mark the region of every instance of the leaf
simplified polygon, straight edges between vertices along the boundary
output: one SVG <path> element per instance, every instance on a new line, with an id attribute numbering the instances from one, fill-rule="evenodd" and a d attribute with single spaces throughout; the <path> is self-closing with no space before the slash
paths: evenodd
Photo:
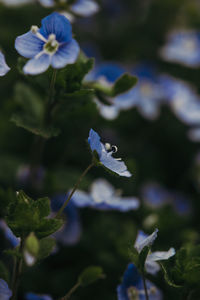
<path id="1" fill-rule="evenodd" d="M 78 279 L 79 284 L 83 286 L 85 286 L 89 285 L 93 283 L 99 279 L 104 278 L 104 276 L 102 268 L 97 266 L 91 266 L 87 268 L 80 274 L 80 275 Z"/>
<path id="2" fill-rule="evenodd" d="M 50 210 L 50 202 L 48 198 L 41 198 L 35 201 L 26 195 L 23 191 L 19 191 L 16 197 L 16 201 L 10 205 L 7 218 L 6 219 L 7 224 L 13 232 L 17 237 L 27 237 L 33 231 L 38 238 L 42 238 L 47 236 L 53 233 L 59 229 L 63 224 L 64 221 L 52 218 L 48 218 Z"/>
<path id="3" fill-rule="evenodd" d="M 137 77 L 131 75 L 127 73 L 123 74 L 115 83 L 112 91 L 112 95 L 113 97 L 119 94 L 121 94 L 129 90 L 135 86 L 137 82 Z"/>
<path id="4" fill-rule="evenodd" d="M 79 57 L 76 63 L 67 65 L 66 68 L 62 69 L 58 74 L 56 82 L 56 84 L 64 89 L 65 93 L 72 93 L 81 89 L 82 83 L 82 81 L 85 76 L 93 67 L 94 63 L 94 59 L 92 58 L 88 58 L 82 53 L 80 53 Z"/>
<path id="5" fill-rule="evenodd" d="M 36 123 L 35 120 L 33 120 L 21 114 L 15 114 L 11 117 L 11 121 L 15 123 L 17 125 L 15 126 L 21 127 L 30 132 L 36 135 L 38 135 L 46 139 L 50 139 L 49 138 L 58 136 L 60 134 L 60 130 L 57 128 L 52 127 L 54 126 L 50 126 L 45 128 L 40 126 L 40 124 Z"/>
<path id="6" fill-rule="evenodd" d="M 38 260 L 41 260 L 49 256 L 51 253 L 56 244 L 56 241 L 52 238 L 44 238 L 39 241 L 39 247 Z"/>

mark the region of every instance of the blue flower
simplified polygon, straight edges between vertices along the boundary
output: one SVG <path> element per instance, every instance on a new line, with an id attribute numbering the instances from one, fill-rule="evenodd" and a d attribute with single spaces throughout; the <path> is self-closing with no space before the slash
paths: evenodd
<path id="1" fill-rule="evenodd" d="M 52 297 L 51 297 L 47 295 L 37 295 L 33 293 L 28 293 L 25 295 L 25 299 L 28 300 L 53 300 Z"/>
<path id="2" fill-rule="evenodd" d="M 153 275 L 154 275 L 160 270 L 160 266 L 157 262 L 157 261 L 166 260 L 175 255 L 175 249 L 173 248 L 171 248 L 167 251 L 161 251 L 151 252 L 147 255 L 145 263 L 145 268 L 147 272 Z M 140 230 L 138 233 L 135 243 L 134 247 L 138 252 L 139 254 L 143 249 L 143 248 L 147 246 L 150 247 L 154 242 L 157 237 L 157 235 L 158 229 L 157 229 L 150 235 L 149 236 L 142 231 Z"/>
<path id="3" fill-rule="evenodd" d="M 143 280 L 136 267 L 133 263 L 130 263 L 127 268 L 123 276 L 123 278 L 122 282 L 117 288 L 117 292 L 118 300 L 129 300 L 133 299 L 144 300 L 146 299 L 145 294 Z M 148 280 L 146 280 L 147 290 L 149 298 L 149 300 L 161 300 L 163 299 L 161 291 L 152 283 Z"/>
<path id="4" fill-rule="evenodd" d="M 70 22 L 63 16 L 55 12 L 50 15 L 46 17 L 42 20 L 42 26 L 40 29 L 36 26 L 32 26 L 29 32 L 20 36 L 16 38 L 15 45 L 16 50 L 23 56 L 30 59 L 25 65 L 23 70 L 25 74 L 30 74 L 34 75 L 39 74 L 47 70 L 50 65 L 54 68 L 57 69 L 65 67 L 68 64 L 73 64 L 76 60 L 78 56 L 79 52 L 79 46 L 77 42 L 72 37 L 72 31 Z"/>
<path id="5" fill-rule="evenodd" d="M 10 69 L 6 63 L 4 55 L 0 52 L 0 76 L 4 76 Z"/>
<path id="6" fill-rule="evenodd" d="M 99 7 L 97 3 L 95 1 L 91 0 L 76 0 L 75 2 L 70 5 L 69 10 L 73 13 L 77 15 L 87 17 L 92 15 L 98 12 L 99 11 Z M 55 1 L 53 0 L 39 0 L 40 3 L 44 6 L 48 7 L 52 7 L 55 5 Z M 62 0 L 60 1 L 63 5 L 64 1 Z M 68 0 L 65 0 L 66 4 L 67 4 Z M 58 2 L 59 4 L 59 1 L 57 1 Z"/>
<path id="7" fill-rule="evenodd" d="M 161 83 L 165 92 L 165 96 L 169 99 L 169 103 L 173 111 L 178 118 L 183 122 L 189 125 L 200 125 L 200 100 L 198 95 L 195 89 L 191 86 L 183 81 L 177 80 L 168 76 L 162 76 L 160 80 Z"/>
<path id="8" fill-rule="evenodd" d="M 199 67 L 200 65 L 200 33 L 190 30 L 176 30 L 172 32 L 168 36 L 167 40 L 167 44 L 161 49 L 160 53 L 161 57 L 167 61 L 179 63 L 191 67 Z"/>
<path id="9" fill-rule="evenodd" d="M 118 191 L 113 188 L 113 186 L 103 179 L 96 179 L 91 186 L 90 192 L 89 194 L 85 192 L 78 190 L 76 192 L 72 198 L 72 201 L 76 206 L 81 207 L 90 207 L 95 209 L 104 210 L 117 210 L 123 212 L 124 212 L 137 209 L 139 206 L 139 201 L 137 198 L 133 197 L 121 197 Z"/>
<path id="10" fill-rule="evenodd" d="M 7 225 L 5 221 L 1 219 L 0 222 L 0 228 L 3 232 L 5 236 L 5 238 L 9 241 L 12 246 L 13 247 L 17 247 L 19 245 L 20 241 L 20 239 L 15 236 L 11 230 Z"/>
<path id="11" fill-rule="evenodd" d="M 97 153 L 99 161 L 100 164 L 106 168 L 117 174 L 121 176 L 130 177 L 132 176 L 130 172 L 128 171 L 126 166 L 123 161 L 120 160 L 122 159 L 112 157 L 112 154 L 116 152 L 117 150 L 116 146 L 111 146 L 110 144 L 106 143 L 105 145 L 101 143 L 100 138 L 100 136 L 92 129 L 90 129 L 88 140 L 92 153 L 96 155 L 96 153 Z"/>
<path id="12" fill-rule="evenodd" d="M 12 295 L 12 291 L 9 288 L 7 283 L 2 279 L 0 279 L 0 299 L 3 300 L 8 300 L 10 299 Z"/>
<path id="13" fill-rule="evenodd" d="M 81 233 L 81 226 L 78 211 L 75 205 L 70 201 L 64 210 L 64 214 L 66 218 L 66 221 L 62 228 L 52 235 L 59 242 L 64 245 L 73 245 L 77 243 L 80 239 Z M 58 212 L 58 211 L 66 200 L 66 194 L 60 194 L 58 195 L 57 195 L 51 199 L 51 208 L 53 212 Z"/>
<path id="14" fill-rule="evenodd" d="M 116 106 L 121 110 L 126 110 L 136 106 L 140 113 L 146 118 L 152 120 L 156 119 L 159 115 L 159 108 L 161 104 L 163 97 L 163 91 L 159 81 L 159 77 L 153 67 L 149 64 L 138 64 L 133 70 L 133 74 L 138 77 L 138 82 L 136 86 L 128 92 L 124 94 L 120 95 L 115 98 L 113 102 L 115 106 Z"/>
<path id="15" fill-rule="evenodd" d="M 156 209 L 154 208 L 159 208 L 167 204 L 171 205 L 174 209 L 179 215 L 185 215 L 190 213 L 191 211 L 191 207 L 189 199 L 186 196 L 179 192 L 170 190 L 156 183 L 148 183 L 143 186 L 142 191 L 142 198 L 145 204 L 150 207 Z"/>

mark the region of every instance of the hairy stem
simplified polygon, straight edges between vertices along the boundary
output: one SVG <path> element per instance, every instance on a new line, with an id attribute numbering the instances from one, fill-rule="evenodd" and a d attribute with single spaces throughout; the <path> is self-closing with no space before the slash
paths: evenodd
<path id="1" fill-rule="evenodd" d="M 22 254 L 23 256 L 24 241 L 22 238 L 20 243 L 19 250 L 18 249 L 20 256 L 16 261 L 16 266 L 14 266 L 13 280 L 12 285 L 12 290 L 13 294 L 11 300 L 15 300 L 17 299 L 18 289 L 20 281 L 22 271 L 23 261 Z"/>
<path id="2" fill-rule="evenodd" d="M 66 300 L 70 299 L 71 295 L 79 288 L 80 284 L 78 281 L 70 290 L 65 296 L 60 299 L 61 300 Z"/>
<path id="3" fill-rule="evenodd" d="M 145 296 L 146 300 L 149 300 L 148 292 L 146 282 L 146 280 L 143 272 L 142 274 L 142 278 L 144 286 Z"/>
<path id="4" fill-rule="evenodd" d="M 84 177 L 88 172 L 94 165 L 92 162 L 85 170 L 81 175 L 75 185 L 71 192 L 62 206 L 59 210 L 56 216 L 56 218 L 59 218 L 61 215 L 63 211 L 69 202 L 73 195 L 77 189 L 79 185 Z"/>

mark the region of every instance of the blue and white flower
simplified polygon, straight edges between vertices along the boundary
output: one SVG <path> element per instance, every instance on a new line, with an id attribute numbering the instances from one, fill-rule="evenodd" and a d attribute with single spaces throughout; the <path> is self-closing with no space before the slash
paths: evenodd
<path id="1" fill-rule="evenodd" d="M 136 267 L 133 263 L 130 263 L 127 268 L 123 276 L 123 278 L 122 282 L 117 288 L 117 294 L 118 300 L 129 300 L 133 299 L 140 300 L 146 300 L 144 286 L 142 278 L 138 271 Z M 149 295 L 149 300 L 161 300 L 163 299 L 161 291 L 152 283 L 148 280 L 146 280 L 147 289 L 148 297 Z"/>
<path id="2" fill-rule="evenodd" d="M 47 295 L 37 295 L 33 293 L 28 293 L 25 295 L 25 299 L 28 300 L 53 300 L 53 298 Z"/>
<path id="3" fill-rule="evenodd" d="M 200 33 L 192 30 L 175 30 L 169 34 L 167 38 L 167 42 L 165 46 L 161 49 L 160 54 L 163 59 L 167 61 L 172 62 L 178 63 L 191 67 L 199 67 L 200 65 Z"/>
<path id="4" fill-rule="evenodd" d="M 157 261 L 166 260 L 175 255 L 175 249 L 173 248 L 171 248 L 167 251 L 162 251 L 150 252 L 147 256 L 145 263 L 145 268 L 147 272 L 154 275 L 160 270 L 160 266 L 157 262 Z M 136 250 L 140 253 L 144 247 L 148 246 L 149 247 L 152 245 L 157 237 L 157 235 L 158 229 L 157 229 L 150 235 L 149 236 L 142 231 L 140 230 L 138 233 L 134 246 Z"/>
<path id="5" fill-rule="evenodd" d="M 119 158 L 115 158 L 111 155 L 117 151 L 117 147 L 115 146 L 111 146 L 108 142 L 104 145 L 100 140 L 100 136 L 92 129 L 90 129 L 88 140 L 89 145 L 93 154 L 98 156 L 99 164 L 110 170 L 115 173 L 121 176 L 127 177 L 131 177 L 132 176 L 130 172 L 128 171 L 126 166 L 124 162 Z"/>
<path id="6" fill-rule="evenodd" d="M 0 299 L 3 300 L 8 300 L 10 299 L 12 295 L 12 291 L 9 288 L 7 283 L 2 279 L 0 279 Z"/>
<path id="7" fill-rule="evenodd" d="M 76 15 L 86 17 L 88 17 L 98 12 L 99 11 L 99 7 L 97 3 L 95 1 L 91 0 L 77 0 L 69 6 L 69 11 Z M 39 0 L 39 1 L 43 6 L 48 7 L 52 7 L 56 4 L 54 0 Z M 68 0 L 58 0 L 60 1 L 56 1 L 58 5 L 59 4 L 68 4 Z"/>
<path id="8" fill-rule="evenodd" d="M 65 223 L 61 228 L 61 229 L 56 232 L 52 235 L 60 244 L 67 246 L 76 244 L 80 239 L 81 234 L 82 230 L 78 211 L 75 205 L 74 205 L 71 200 L 65 208 L 63 213 L 66 218 L 66 222 Z M 66 194 L 58 194 L 51 199 L 51 208 L 54 213 L 58 212 L 61 207 L 64 203 L 66 199 Z"/>
<path id="9" fill-rule="evenodd" d="M 2 76 L 6 75 L 6 74 L 10 69 L 7 64 L 5 60 L 5 58 L 2 52 L 0 52 L 0 76 Z"/>
<path id="10" fill-rule="evenodd" d="M 55 12 L 50 15 L 46 17 L 42 20 L 42 26 L 40 29 L 36 26 L 32 26 L 30 31 L 16 38 L 15 45 L 16 50 L 23 56 L 30 59 L 26 64 L 23 69 L 24 73 L 34 75 L 44 72 L 51 66 L 56 69 L 64 68 L 68 64 L 73 64 L 76 60 L 78 56 L 79 52 L 79 46 L 75 39 L 72 38 L 72 30 L 70 22 L 63 16 Z"/>
<path id="11" fill-rule="evenodd" d="M 151 65 L 147 64 L 138 64 L 133 70 L 132 74 L 138 77 L 138 82 L 136 86 L 128 92 L 124 94 L 120 95 L 115 98 L 113 102 L 116 107 L 121 110 L 125 110 L 129 109 L 136 106 L 140 113 L 146 118 L 150 120 L 156 119 L 159 115 L 160 111 L 159 109 L 161 104 L 164 97 L 163 90 L 160 84 L 160 79 Z"/>
<path id="12" fill-rule="evenodd" d="M 96 179 L 92 184 L 90 189 L 90 193 L 87 193 L 83 191 L 77 190 L 73 197 L 72 196 L 72 201 L 76 206 L 81 207 L 90 207 L 95 209 L 104 210 L 117 210 L 123 212 L 125 212 L 131 210 L 136 210 L 139 206 L 140 205 L 139 200 L 135 197 L 121 197 L 120 192 L 114 189 L 114 187 L 104 179 Z"/>

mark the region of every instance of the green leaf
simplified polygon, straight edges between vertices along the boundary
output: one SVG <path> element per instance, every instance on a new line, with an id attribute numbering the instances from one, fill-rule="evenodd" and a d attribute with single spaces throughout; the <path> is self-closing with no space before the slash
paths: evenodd
<path id="1" fill-rule="evenodd" d="M 123 74 L 115 83 L 112 91 L 112 95 L 113 97 L 119 94 L 121 94 L 127 91 L 132 88 L 132 87 L 136 85 L 137 81 L 137 77 L 131 75 L 127 73 Z"/>
<path id="2" fill-rule="evenodd" d="M 94 63 L 94 59 L 92 58 L 88 58 L 81 52 L 76 63 L 67 65 L 66 68 L 62 69 L 58 74 L 56 82 L 56 84 L 64 89 L 65 93 L 72 93 L 81 89 L 82 83 L 82 81 L 85 76 L 93 67 Z"/>
<path id="3" fill-rule="evenodd" d="M 27 237 L 33 231 L 38 238 L 42 238 L 47 236 L 53 233 L 59 229 L 63 225 L 63 221 L 56 219 L 47 217 L 50 211 L 50 201 L 46 198 L 39 199 L 35 201 L 26 195 L 23 191 L 19 191 L 16 197 L 16 201 L 10 205 L 7 218 L 6 217 L 6 222 L 13 232 L 17 237 Z"/>
<path id="4" fill-rule="evenodd" d="M 15 126 L 21 127 L 30 132 L 36 135 L 38 135 L 46 139 L 50 139 L 49 138 L 58 136 L 60 134 L 60 130 L 58 128 L 54 128 L 53 126 L 46 127 L 42 127 L 41 125 L 37 123 L 35 119 L 34 120 L 30 119 L 27 115 L 19 114 L 15 114 L 11 117 L 11 121 L 15 123 L 17 125 Z"/>
<path id="5" fill-rule="evenodd" d="M 139 255 L 139 268 L 141 272 L 143 272 L 145 267 L 145 263 L 147 256 L 149 252 L 149 247 L 147 246 L 145 246 L 142 250 Z"/>
<path id="6" fill-rule="evenodd" d="M 39 247 L 38 260 L 41 260 L 49 256 L 51 253 L 56 244 L 56 241 L 52 238 L 44 238 L 39 241 Z"/>
<path id="7" fill-rule="evenodd" d="M 26 240 L 25 241 L 25 251 L 26 251 L 33 256 L 36 257 L 39 251 L 39 242 L 37 238 L 34 233 L 30 233 Z"/>
<path id="8" fill-rule="evenodd" d="M 97 266 L 91 266 L 87 268 L 79 275 L 78 282 L 81 284 L 79 285 L 85 286 L 89 285 L 93 283 L 99 279 L 104 278 L 104 276 L 102 268 Z"/>

